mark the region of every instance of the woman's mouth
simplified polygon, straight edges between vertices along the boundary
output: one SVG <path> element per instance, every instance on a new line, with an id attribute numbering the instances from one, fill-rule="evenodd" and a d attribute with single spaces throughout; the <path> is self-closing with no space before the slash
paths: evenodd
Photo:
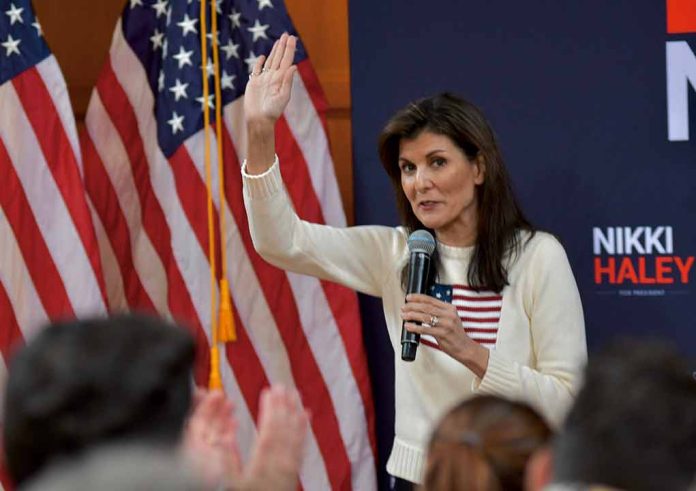
<path id="1" fill-rule="evenodd" d="M 438 202 L 434 201 L 420 201 L 422 202 L 418 203 L 418 208 L 425 211 L 429 211 L 435 208 L 438 204 Z"/>

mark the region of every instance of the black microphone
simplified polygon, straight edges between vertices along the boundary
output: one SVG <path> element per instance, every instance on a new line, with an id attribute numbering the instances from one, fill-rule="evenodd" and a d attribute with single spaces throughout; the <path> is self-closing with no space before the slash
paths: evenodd
<path id="1" fill-rule="evenodd" d="M 436 242 L 432 235 L 426 230 L 417 230 L 408 237 L 407 243 L 410 253 L 408 268 L 407 294 L 417 293 L 425 295 L 428 284 L 428 275 L 430 267 L 430 258 L 436 247 Z M 405 361 L 414 361 L 420 338 L 419 334 L 410 332 L 405 329 L 402 322 L 401 342 L 402 348 L 401 358 Z"/>

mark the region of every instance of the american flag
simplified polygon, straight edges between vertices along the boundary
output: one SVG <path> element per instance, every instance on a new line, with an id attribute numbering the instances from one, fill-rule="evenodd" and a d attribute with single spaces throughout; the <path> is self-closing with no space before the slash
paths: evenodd
<path id="1" fill-rule="evenodd" d="M 246 132 L 243 115 L 243 97 L 250 67 L 285 32 L 296 34 L 282 0 L 218 0 L 210 2 L 217 17 L 222 101 L 215 100 L 210 77 L 211 97 L 203 99 L 202 72 L 214 74 L 212 51 L 201 57 L 200 0 L 129 0 L 117 25 L 108 57 L 89 104 L 83 141 L 86 189 L 96 212 L 95 222 L 109 301 L 113 308 L 153 310 L 188 323 L 198 341 L 197 383 L 206 384 L 210 361 L 211 325 L 203 120 L 203 107 L 222 104 L 222 146 L 225 164 L 224 187 L 226 202 L 221 211 L 218 193 L 219 175 L 213 165 L 214 214 L 224 213 L 227 225 L 222 241 L 229 258 L 228 272 L 238 340 L 223 346 L 222 379 L 227 393 L 236 402 L 242 458 L 247 458 L 254 436 L 260 390 L 273 382 L 297 387 L 312 416 L 305 461 L 299 478 L 304 489 L 375 489 L 376 483 L 372 401 L 356 296 L 345 288 L 313 278 L 281 271 L 264 262 L 253 249 L 243 202 L 240 163 L 246 154 Z M 299 76 L 295 77 L 291 103 L 277 125 L 277 151 L 288 192 L 299 215 L 310 221 L 341 226 L 346 224 L 329 150 L 323 115 L 327 105 L 301 42 L 296 60 Z M 211 146 L 212 162 L 216 162 L 217 144 L 213 132 Z M 213 39 L 208 25 L 208 47 Z"/>
<path id="2" fill-rule="evenodd" d="M 40 25 L 34 15 L 29 0 L 17 0 L 11 3 L 3 2 L 0 11 L 0 146 L 0 348 L 5 361 L 13 345 L 29 337 L 48 319 L 102 312 L 106 311 L 106 294 L 93 224 L 83 182 L 83 172 L 76 128 L 65 82 L 55 59 L 44 41 Z"/>
<path id="3" fill-rule="evenodd" d="M 2 355 L 0 378 L 4 381 L 7 362 L 13 349 L 30 337 L 46 322 L 58 318 L 106 312 L 106 294 L 94 228 L 84 187 L 78 136 L 65 82 L 56 61 L 43 38 L 41 27 L 32 10 L 29 0 L 3 1 L 0 11 L 0 350 Z M 0 481 L 8 489 L 8 479 L 0 471 Z"/>
<path id="4" fill-rule="evenodd" d="M 431 286 L 429 295 L 441 300 L 455 305 L 463 327 L 468 336 L 486 348 L 493 349 L 497 343 L 498 328 L 502 305 L 502 295 L 492 291 L 477 291 L 470 287 L 462 285 L 436 284 Z M 421 338 L 422 343 L 433 348 L 440 349 L 435 338 L 424 334 Z"/>

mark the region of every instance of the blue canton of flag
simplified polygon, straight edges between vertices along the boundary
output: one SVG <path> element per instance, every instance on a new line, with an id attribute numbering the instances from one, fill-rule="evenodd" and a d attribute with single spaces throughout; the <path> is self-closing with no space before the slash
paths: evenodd
<path id="1" fill-rule="evenodd" d="M 155 112 L 157 117 L 159 144 L 165 156 L 170 157 L 186 139 L 203 128 L 203 105 L 202 72 L 204 67 L 210 79 L 210 95 L 207 103 L 211 110 L 211 121 L 214 121 L 214 93 L 212 81 L 214 70 L 212 55 L 211 14 L 207 12 L 208 54 L 204 62 L 200 52 L 200 0 L 173 1 L 161 0 L 130 0 L 130 6 L 124 12 L 122 24 L 125 38 L 147 71 L 149 84 L 155 96 Z M 223 106 L 243 95 L 250 70 L 260 55 L 269 53 L 274 42 L 285 32 L 297 35 L 283 4 L 273 5 L 272 0 L 214 0 L 218 18 L 218 44 L 220 52 L 220 72 Z M 299 40 L 295 63 L 299 63 L 307 57 L 303 44 Z"/>
<path id="2" fill-rule="evenodd" d="M 7 82 L 27 69 L 39 63 L 50 55 L 50 51 L 43 38 L 41 27 L 32 10 L 30 0 L 17 0 L 9 4 L 9 8 L 3 8 L 0 14 L 0 84 Z"/>
<path id="3" fill-rule="evenodd" d="M 452 285 L 445 285 L 436 283 L 431 286 L 430 290 L 429 295 L 440 300 L 448 303 L 452 303 Z"/>

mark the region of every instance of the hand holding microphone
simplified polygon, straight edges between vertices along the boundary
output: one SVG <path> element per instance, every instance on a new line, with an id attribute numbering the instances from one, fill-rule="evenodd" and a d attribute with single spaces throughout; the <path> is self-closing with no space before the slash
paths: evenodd
<path id="1" fill-rule="evenodd" d="M 436 243 L 432 235 L 427 230 L 417 230 L 411 233 L 407 241 L 410 254 L 408 266 L 407 294 L 418 293 L 425 294 L 427 290 L 431 256 L 435 249 Z M 405 329 L 402 322 L 401 342 L 402 348 L 401 358 L 405 361 L 414 361 L 420 338 L 419 334 L 410 332 Z"/>

